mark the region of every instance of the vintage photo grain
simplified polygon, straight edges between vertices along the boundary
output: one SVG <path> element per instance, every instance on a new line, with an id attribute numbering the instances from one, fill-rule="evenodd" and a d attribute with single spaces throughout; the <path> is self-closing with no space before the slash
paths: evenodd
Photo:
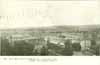
<path id="1" fill-rule="evenodd" d="M 94 0 L 82 1 L 40 1 L 36 1 L 28 0 L 30 1 L 20 0 L 2 0 L 2 3 L 0 9 L 1 10 L 0 13 L 0 55 L 3 56 L 100 56 L 100 23 L 99 14 L 100 16 L 98 2 Z"/>

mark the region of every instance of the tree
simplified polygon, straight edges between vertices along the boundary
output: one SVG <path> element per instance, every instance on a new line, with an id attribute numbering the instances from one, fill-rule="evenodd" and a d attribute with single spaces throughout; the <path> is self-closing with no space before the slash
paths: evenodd
<path id="1" fill-rule="evenodd" d="M 69 56 L 73 55 L 73 51 L 72 44 L 70 39 L 69 39 L 67 40 L 66 40 L 64 44 L 65 46 L 64 50 L 63 51 L 63 55 L 65 55 Z"/>

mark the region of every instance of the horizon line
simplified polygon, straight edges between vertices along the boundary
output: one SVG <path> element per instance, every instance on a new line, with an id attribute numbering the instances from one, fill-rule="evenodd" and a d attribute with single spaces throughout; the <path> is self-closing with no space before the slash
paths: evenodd
<path id="1" fill-rule="evenodd" d="M 32 26 L 28 27 L 14 27 L 4 28 L 0 28 L 0 30 L 7 29 L 23 29 L 36 28 L 44 28 L 51 27 L 64 26 L 77 26 L 75 27 L 84 26 L 94 26 L 92 25 L 97 26 L 99 26 L 100 24 L 82 24 L 80 25 L 55 25 L 49 26 L 45 26 L 33 27 Z"/>

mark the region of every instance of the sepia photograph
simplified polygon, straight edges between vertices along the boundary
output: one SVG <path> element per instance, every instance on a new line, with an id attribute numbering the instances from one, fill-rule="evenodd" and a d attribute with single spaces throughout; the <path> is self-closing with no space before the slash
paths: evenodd
<path id="1" fill-rule="evenodd" d="M 100 56 L 100 19 L 99 6 L 98 2 L 94 0 L 80 1 L 79 0 L 73 1 L 50 1 L 41 1 L 23 0 L 2 0 L 0 10 L 0 56 Z"/>

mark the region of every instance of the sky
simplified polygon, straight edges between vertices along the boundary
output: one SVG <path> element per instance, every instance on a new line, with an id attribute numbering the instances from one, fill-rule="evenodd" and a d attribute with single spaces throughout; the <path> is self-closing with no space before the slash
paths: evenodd
<path id="1" fill-rule="evenodd" d="M 40 1 L 42 2 L 36 1 L 30 1 L 32 0 L 26 1 L 13 0 L 6 1 L 8 0 L 3 0 L 0 9 L 1 7 L 0 16 L 1 16 L 0 19 L 0 29 L 9 28 L 19 28 L 36 27 L 43 27 L 47 26 L 64 25 L 87 25 L 96 24 L 100 24 L 99 19 L 99 11 L 98 2 L 96 1 L 62 1 L 58 2 L 52 1 L 48 2 L 50 1 Z"/>

